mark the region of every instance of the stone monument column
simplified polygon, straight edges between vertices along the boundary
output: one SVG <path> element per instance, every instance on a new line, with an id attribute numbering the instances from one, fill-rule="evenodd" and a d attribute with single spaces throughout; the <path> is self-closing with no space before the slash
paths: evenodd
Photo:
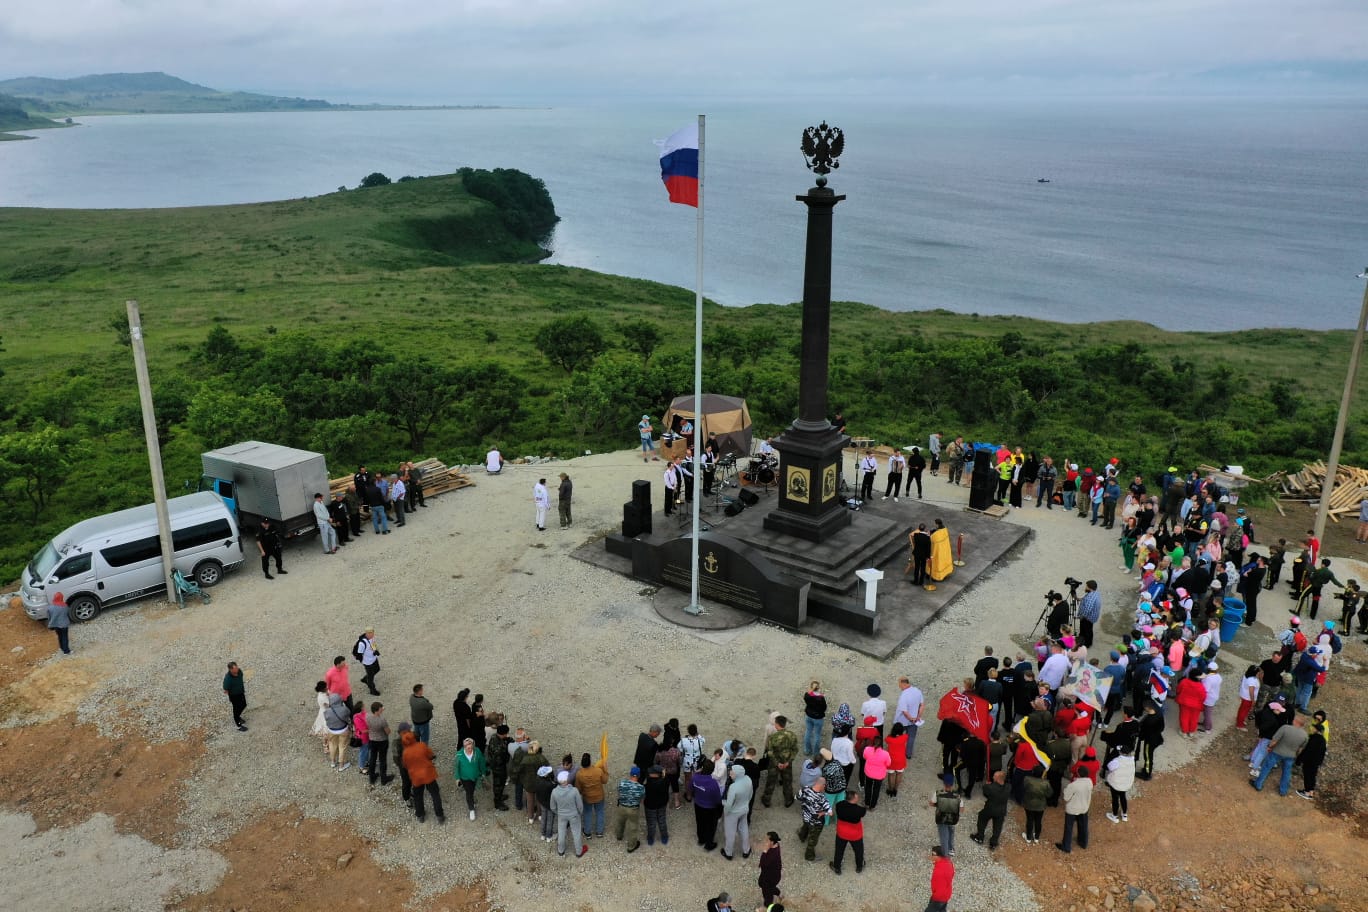
<path id="1" fill-rule="evenodd" d="M 826 187 L 828 173 L 838 167 L 844 141 L 842 130 L 823 124 L 805 129 L 801 146 L 808 168 L 817 175 L 815 187 L 795 198 L 808 207 L 805 263 L 798 419 L 774 442 L 780 454 L 779 503 L 764 520 L 765 529 L 820 543 L 851 524 L 851 516 L 838 494 L 838 480 L 844 449 L 849 439 L 832 426 L 826 416 L 830 325 L 832 228 L 834 206 L 846 197 Z"/>

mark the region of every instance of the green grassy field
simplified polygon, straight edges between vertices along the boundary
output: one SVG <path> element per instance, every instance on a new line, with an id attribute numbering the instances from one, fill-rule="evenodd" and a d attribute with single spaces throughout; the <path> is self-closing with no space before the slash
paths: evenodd
<path id="1" fill-rule="evenodd" d="M 509 455 L 576 452 L 630 446 L 636 415 L 663 413 L 670 397 L 690 390 L 693 294 L 685 289 L 536 262 L 543 252 L 507 229 L 508 213 L 470 193 L 454 174 L 300 199 L 240 206 L 108 211 L 0 209 L 0 308 L 4 397 L 0 466 L 10 480 L 0 490 L 9 511 L 33 519 L 0 529 L 0 575 L 12 576 L 44 536 L 82 516 L 149 499 L 130 354 L 111 325 L 131 297 L 140 301 L 152 375 L 168 419 L 162 433 L 169 486 L 198 475 L 198 454 L 214 442 L 212 392 L 241 397 L 219 429 L 324 450 L 336 475 L 359 457 L 373 464 L 433 454 L 451 462 L 473 460 L 495 439 Z M 1131 321 L 1081 325 L 943 312 L 893 313 L 854 303 L 837 303 L 833 315 L 831 401 L 844 410 L 851 431 L 893 442 L 923 442 L 932 428 L 1100 461 L 1113 454 L 1145 469 L 1208 460 L 1268 471 L 1322 455 L 1328 445 L 1351 333 L 1290 330 L 1176 334 Z M 778 432 L 796 408 L 799 305 L 728 308 L 706 305 L 708 390 L 747 397 L 759 432 Z M 386 404 L 368 399 L 372 378 L 355 353 L 381 350 L 398 359 L 426 358 L 424 369 L 462 391 L 414 450 Z M 586 316 L 602 331 L 608 351 L 571 375 L 541 356 L 534 337 L 548 321 Z M 644 320 L 661 338 L 646 355 L 630 349 L 620 329 Z M 274 396 L 276 419 L 253 426 L 247 396 Z M 46 461 L 59 486 L 39 497 L 24 475 Z M 209 331 L 226 330 L 238 352 L 231 357 L 205 356 Z M 1362 421 L 1355 421 L 1347 458 L 1368 458 Z M 448 378 L 444 370 L 488 371 L 503 369 L 494 379 Z M 58 441 L 58 450 L 33 450 L 40 431 Z"/>

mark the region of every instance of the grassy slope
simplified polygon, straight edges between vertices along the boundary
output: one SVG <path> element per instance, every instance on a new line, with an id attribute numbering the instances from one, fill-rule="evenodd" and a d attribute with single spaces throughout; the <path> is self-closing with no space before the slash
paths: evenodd
<path id="1" fill-rule="evenodd" d="M 130 359 L 107 324 L 129 298 L 140 299 L 154 383 L 174 375 L 213 325 L 224 325 L 244 344 L 263 341 L 272 330 L 340 342 L 359 337 L 454 364 L 496 358 L 525 381 L 528 401 L 548 401 L 566 380 L 537 353 L 532 340 L 538 328 L 558 313 L 587 312 L 616 340 L 612 327 L 635 317 L 653 321 L 665 336 L 657 357 L 686 357 L 692 346 L 692 294 L 684 289 L 565 267 L 534 264 L 537 248 L 508 239 L 488 204 L 467 195 L 458 177 L 446 176 L 310 198 L 240 206 L 114 211 L 0 209 L 0 324 L 4 347 L 0 393 L 12 407 L 78 376 L 90 379 L 102 414 L 124 416 L 94 441 L 102 462 L 73 477 L 40 524 L 49 534 L 76 517 L 141 499 L 146 482 Z M 1106 343 L 1138 341 L 1163 361 L 1177 355 L 1203 365 L 1234 361 L 1255 378 L 1296 377 L 1310 398 L 1337 401 L 1351 333 L 1267 330 L 1232 333 L 1174 333 L 1130 322 L 1077 325 L 943 312 L 893 313 L 851 302 L 833 305 L 833 365 L 868 363 L 867 344 L 914 331 L 933 339 L 1000 336 L 1012 330 L 1063 353 Z M 755 326 L 776 330 L 775 350 L 787 351 L 800 335 L 801 311 L 795 304 L 724 308 L 708 303 L 705 318 L 711 330 L 738 335 Z M 914 409 L 901 420 L 862 415 L 858 396 L 843 403 L 856 431 L 886 437 L 924 431 Z M 170 481 L 197 477 L 200 442 L 188 431 L 176 433 L 162 454 Z M 1081 419 L 1078 434 L 1165 437 L 1163 428 L 1093 427 Z M 0 564 L 16 567 L 37 543 L 0 541 Z M 897 379 L 915 402 L 916 378 Z M 525 441 L 505 437 L 505 450 L 516 453 Z M 433 455 L 456 456 L 437 446 Z"/>
<path id="2" fill-rule="evenodd" d="M 20 402 L 47 379 L 78 371 L 127 396 L 127 350 L 117 345 L 108 323 L 130 297 L 140 301 L 154 379 L 174 370 L 213 325 L 223 325 L 246 344 L 260 340 L 274 330 L 330 339 L 367 338 L 454 364 L 493 357 L 514 365 L 533 383 L 558 383 L 561 376 L 534 353 L 533 335 L 552 310 L 600 309 L 656 317 L 664 326 L 678 326 L 691 310 L 692 296 L 680 289 L 565 268 L 531 265 L 542 251 L 511 239 L 496 226 L 490 205 L 467 195 L 458 176 L 446 176 L 303 199 L 239 206 L 107 211 L 0 209 L 0 302 L 6 374 L 0 384 L 10 402 Z M 487 332 L 498 333 L 498 346 L 489 345 Z"/>
<path id="3" fill-rule="evenodd" d="M 16 135 L 6 131 L 26 131 L 66 126 L 66 125 L 26 111 L 19 99 L 0 93 L 0 139 L 16 139 L 31 138 Z"/>
<path id="4" fill-rule="evenodd" d="M 441 177 L 295 200 L 237 206 L 113 211 L 0 209 L 0 307 L 10 384 L 79 363 L 94 370 L 124 356 L 112 347 L 106 319 L 129 297 L 140 299 L 153 356 L 178 353 L 201 341 L 209 326 L 221 322 L 245 340 L 259 338 L 267 326 L 327 335 L 339 329 L 377 333 L 397 344 L 410 343 L 454 363 L 469 355 L 502 357 L 516 364 L 536 359 L 531 340 L 536 328 L 557 311 L 589 309 L 607 324 L 636 316 L 659 320 L 666 346 L 690 344 L 691 296 L 682 289 L 576 269 L 539 265 L 479 265 L 492 260 L 520 258 L 505 239 L 489 240 L 487 205 L 466 195 L 457 177 Z M 858 359 L 866 341 L 915 330 L 930 338 L 995 337 L 1012 330 L 1062 351 L 1111 342 L 1139 341 L 1163 360 L 1175 354 L 1205 364 L 1213 360 L 1239 361 L 1258 377 L 1294 376 L 1314 395 L 1334 396 L 1341 383 L 1350 332 L 1255 330 L 1232 333 L 1173 333 L 1140 323 L 1059 324 L 1016 317 L 983 317 L 945 312 L 894 313 L 859 304 L 837 303 L 833 318 L 833 356 Z M 709 304 L 709 323 L 740 329 L 759 324 L 775 327 L 784 341 L 796 337 L 801 322 L 798 306 L 719 307 Z M 559 375 L 538 363 L 531 379 L 555 380 Z M 496 328 L 501 341 L 492 353 L 484 339 L 486 328 Z"/>

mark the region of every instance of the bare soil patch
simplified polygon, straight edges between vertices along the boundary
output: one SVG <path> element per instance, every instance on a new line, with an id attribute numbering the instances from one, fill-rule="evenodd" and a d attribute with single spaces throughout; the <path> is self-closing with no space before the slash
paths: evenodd
<path id="1" fill-rule="evenodd" d="M 11 606 L 0 612 L 0 641 L 5 647 L 0 652 L 0 691 L 7 690 L 16 682 L 26 677 L 57 650 L 56 637 L 43 625 L 32 621 L 21 609 Z M 15 712 L 8 699 L 0 707 L 0 722 L 8 718 Z M 0 597 L 7 603 L 18 596 L 5 595 Z"/>
<path id="2" fill-rule="evenodd" d="M 409 875 L 384 870 L 372 859 L 373 842 L 360 836 L 351 826 L 323 823 L 292 807 L 271 814 L 242 829 L 218 849 L 230 862 L 230 871 L 214 891 L 185 899 L 176 908 L 185 912 L 219 912 L 225 910 L 291 909 L 295 912 L 331 912 L 360 905 L 395 909 L 407 906 L 417 896 L 415 886 Z M 485 912 L 490 908 L 483 888 L 456 888 L 442 895 L 423 898 L 419 906 L 430 912 Z"/>
<path id="3" fill-rule="evenodd" d="M 204 752 L 202 739 L 195 735 L 185 740 L 153 745 L 138 736 L 103 738 L 93 724 L 78 724 L 71 714 L 54 721 L 0 730 L 0 791 L 8 808 L 32 815 L 40 831 L 59 826 L 75 826 L 98 812 L 114 818 L 118 831 L 135 833 L 167 849 L 177 845 L 178 818 L 181 807 L 180 790 Z"/>

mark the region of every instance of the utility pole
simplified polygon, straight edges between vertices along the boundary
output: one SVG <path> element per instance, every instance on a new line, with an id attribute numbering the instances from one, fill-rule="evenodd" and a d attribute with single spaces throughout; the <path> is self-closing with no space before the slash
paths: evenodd
<path id="1" fill-rule="evenodd" d="M 136 375 L 152 482 L 168 601 L 175 600 L 174 567 L 174 551 L 153 401 L 140 318 L 139 305 L 135 299 L 126 301 L 131 345 L 134 356 Z"/>
<path id="2" fill-rule="evenodd" d="M 1313 530 L 1316 539 L 1322 541 L 1339 463 L 1344 435 L 1365 335 L 1365 327 L 1368 323 L 1368 283 L 1365 288 L 1359 321 L 1353 343 L 1344 387 L 1331 449 L 1327 464 L 1327 470 Z M 1368 280 L 1368 266 L 1357 276 L 1361 279 Z"/>

